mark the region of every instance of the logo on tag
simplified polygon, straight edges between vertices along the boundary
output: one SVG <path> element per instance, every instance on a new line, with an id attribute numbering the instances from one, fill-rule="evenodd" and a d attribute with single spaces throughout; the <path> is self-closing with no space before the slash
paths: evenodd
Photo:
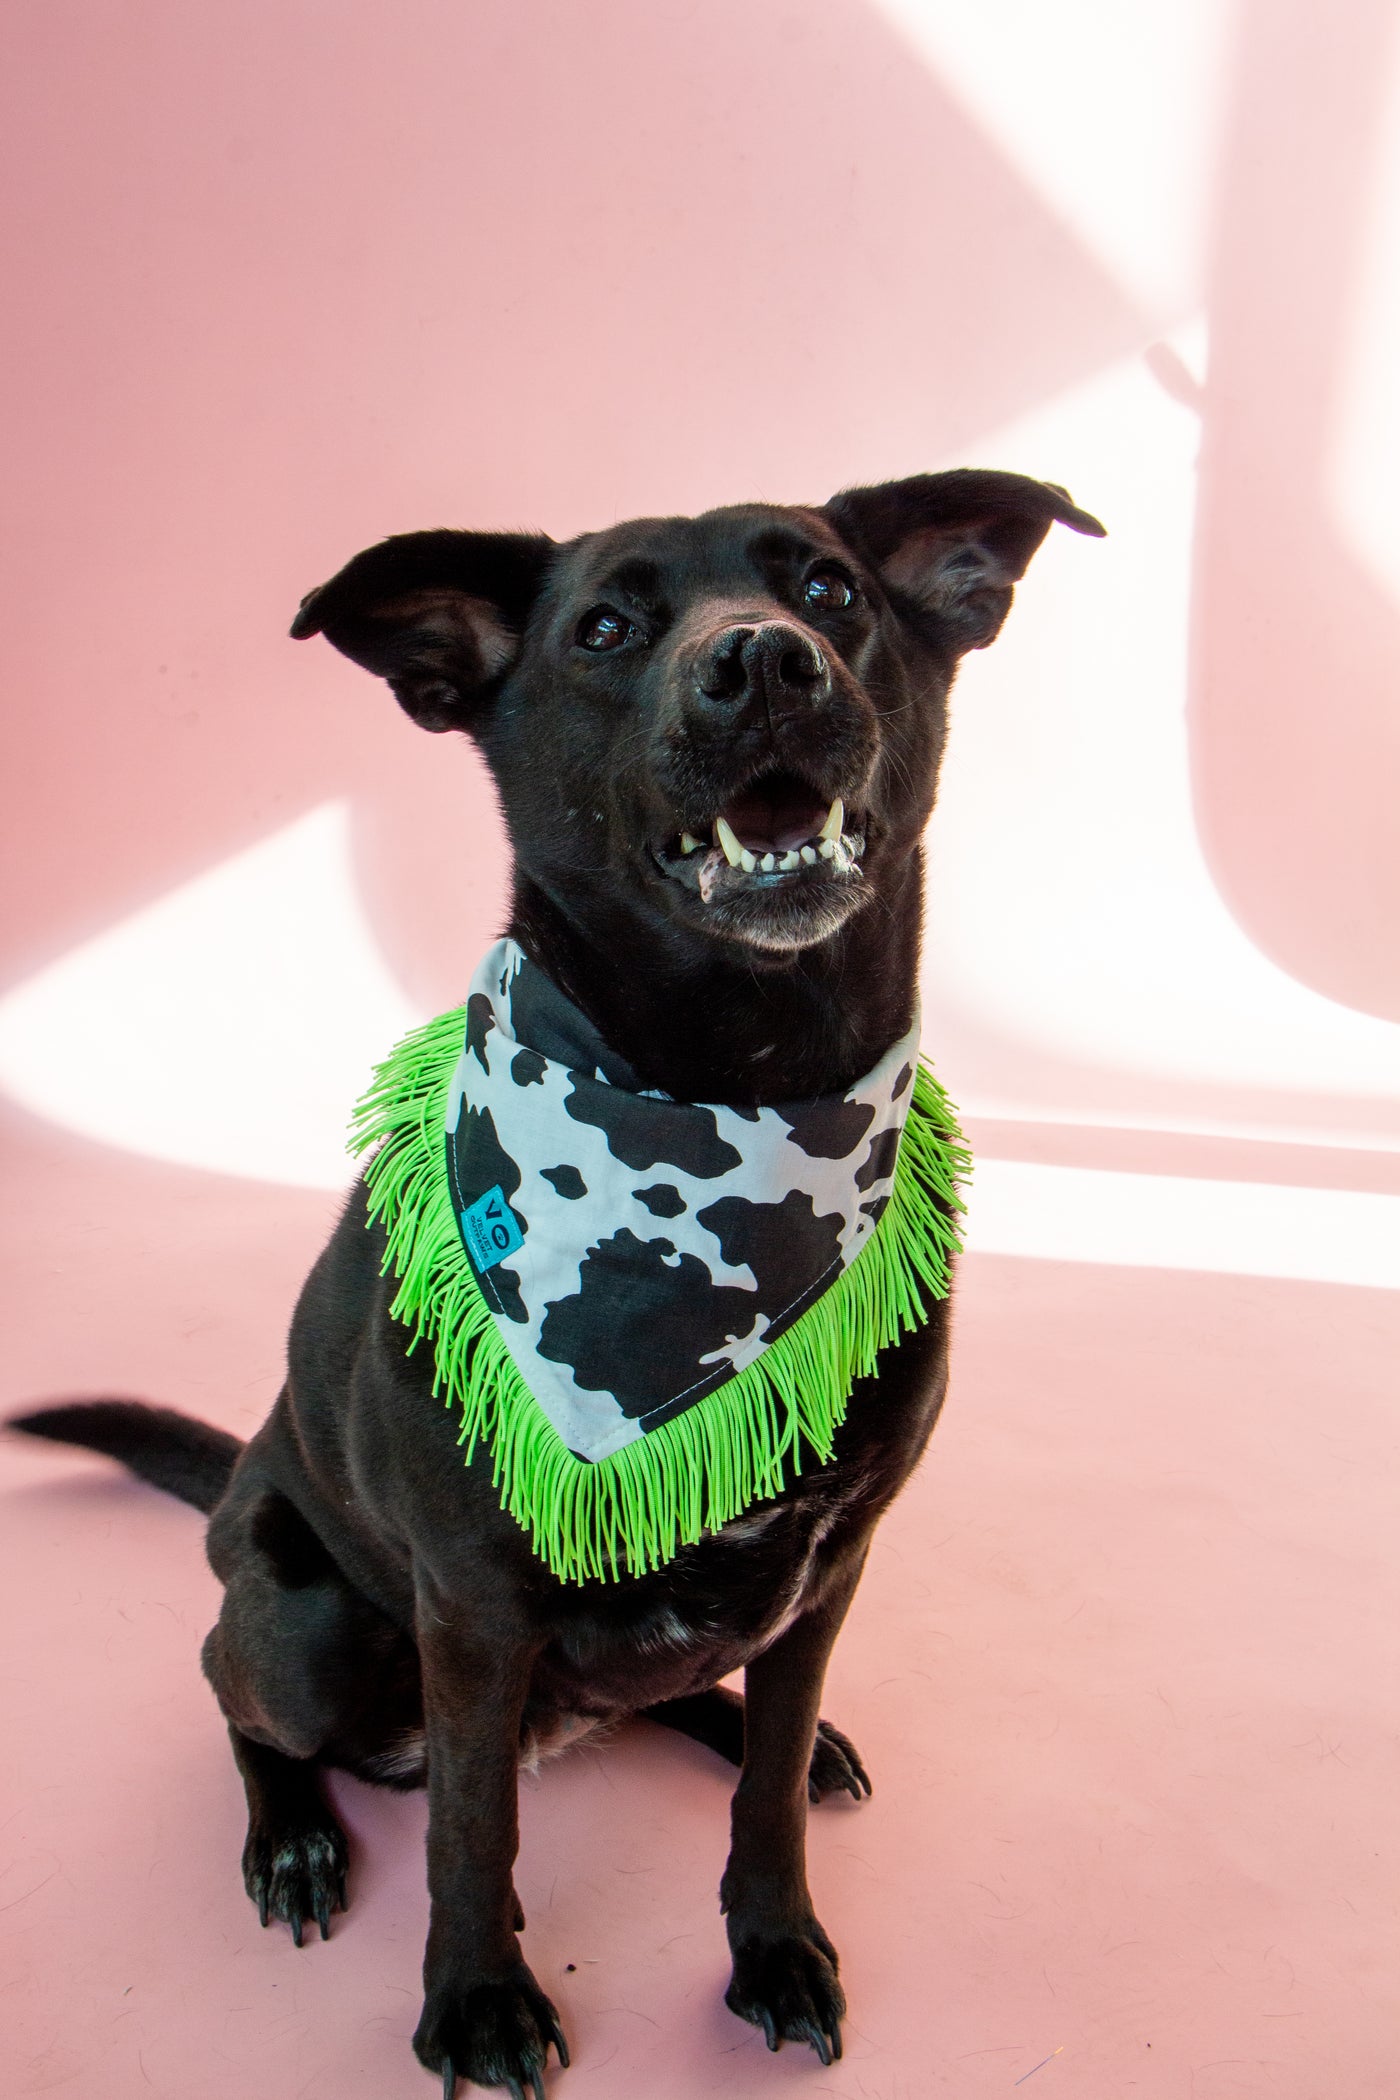
<path id="1" fill-rule="evenodd" d="M 523 1234 L 498 1184 L 461 1213 L 461 1224 L 468 1251 L 478 1272 L 486 1272 L 523 1244 Z"/>

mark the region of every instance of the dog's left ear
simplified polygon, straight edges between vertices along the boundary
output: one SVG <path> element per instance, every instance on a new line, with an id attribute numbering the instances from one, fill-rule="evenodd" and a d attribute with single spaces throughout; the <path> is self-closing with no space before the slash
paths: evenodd
<path id="1" fill-rule="evenodd" d="M 996 637 L 1010 607 L 1014 589 L 1054 521 L 1091 536 L 1106 536 L 1103 524 L 1073 504 L 1066 491 L 1056 485 L 1001 471 L 961 469 L 842 492 L 825 506 L 824 514 L 856 553 L 879 574 L 896 603 L 902 598 L 933 619 L 956 653 L 987 646 Z"/>
<path id="2" fill-rule="evenodd" d="M 426 730 L 469 729 L 477 706 L 516 661 L 528 616 L 545 578 L 556 544 L 544 535 L 441 530 L 391 537 L 353 558 L 334 578 L 305 597 L 290 630 L 295 640 L 321 633 L 354 661 L 387 680 L 405 711 Z"/>

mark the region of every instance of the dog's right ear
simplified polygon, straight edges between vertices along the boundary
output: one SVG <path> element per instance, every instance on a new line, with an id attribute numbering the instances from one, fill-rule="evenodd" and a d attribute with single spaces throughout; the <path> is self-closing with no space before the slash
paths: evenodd
<path id="1" fill-rule="evenodd" d="M 395 536 L 361 553 L 303 601 L 290 631 L 295 640 L 321 633 L 350 659 L 387 680 L 405 711 L 426 730 L 468 729 L 476 704 L 503 677 L 517 657 L 528 616 L 548 570 L 556 544 L 544 535 L 440 530 Z"/>

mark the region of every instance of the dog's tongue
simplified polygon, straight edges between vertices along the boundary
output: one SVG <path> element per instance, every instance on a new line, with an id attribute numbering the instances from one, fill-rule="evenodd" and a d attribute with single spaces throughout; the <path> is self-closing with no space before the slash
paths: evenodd
<path id="1" fill-rule="evenodd" d="M 797 781 L 775 780 L 757 783 L 740 794 L 720 812 L 742 845 L 755 853 L 782 852 L 795 849 L 816 836 L 827 816 L 827 805 L 817 799 L 810 788 Z"/>

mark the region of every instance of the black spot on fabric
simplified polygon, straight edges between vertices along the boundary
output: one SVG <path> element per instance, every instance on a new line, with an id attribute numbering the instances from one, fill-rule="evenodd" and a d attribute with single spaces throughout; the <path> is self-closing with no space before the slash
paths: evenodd
<path id="1" fill-rule="evenodd" d="M 521 1292 L 519 1275 L 503 1262 L 492 1268 L 480 1281 L 488 1301 L 505 1317 L 521 1325 L 527 1324 L 529 1316 Z"/>
<path id="2" fill-rule="evenodd" d="M 722 1382 L 733 1372 L 727 1361 L 711 1366 L 700 1359 L 751 1330 L 758 1303 L 753 1292 L 714 1285 L 708 1264 L 690 1253 L 676 1257 L 672 1241 L 662 1239 L 643 1241 L 626 1228 L 589 1249 L 579 1269 L 579 1291 L 549 1304 L 541 1329 L 539 1351 L 548 1360 L 570 1366 L 581 1389 L 612 1393 L 623 1413 L 633 1420 L 649 1415 L 684 1394 L 688 1400 Z"/>
<path id="3" fill-rule="evenodd" d="M 749 1122 L 758 1123 L 760 1119 L 760 1110 L 755 1106 L 732 1106 L 731 1112 Z"/>
<path id="4" fill-rule="evenodd" d="M 542 1084 L 547 1064 L 546 1059 L 537 1052 L 530 1049 L 519 1049 L 512 1060 L 510 1070 L 512 1080 L 518 1086 Z"/>
<path id="5" fill-rule="evenodd" d="M 498 1185 L 508 1203 L 520 1186 L 521 1177 L 517 1163 L 500 1143 L 490 1109 L 478 1110 L 465 1104 L 456 1130 L 447 1141 L 452 1150 L 454 1193 L 463 1211 Z M 504 1315 L 523 1325 L 529 1318 L 521 1295 L 519 1275 L 501 1262 L 479 1279 L 488 1302 L 498 1305 Z M 528 1223 L 522 1214 L 511 1206 L 522 1235 L 528 1233 Z"/>
<path id="6" fill-rule="evenodd" d="M 659 1115 L 656 1103 L 643 1096 L 601 1083 L 578 1071 L 570 1073 L 571 1091 L 564 1104 L 572 1119 L 602 1130 L 612 1155 L 634 1170 L 648 1170 L 660 1164 L 672 1165 L 700 1179 L 712 1179 L 741 1164 L 741 1152 L 720 1137 L 713 1110 L 702 1106 L 667 1102 Z"/>
<path id="7" fill-rule="evenodd" d="M 541 1177 L 550 1183 L 561 1197 L 571 1201 L 578 1200 L 587 1195 L 588 1189 L 578 1168 L 568 1163 L 539 1170 Z"/>
<path id="8" fill-rule="evenodd" d="M 880 1132 L 872 1141 L 865 1160 L 857 1170 L 855 1177 L 856 1186 L 862 1190 L 868 1189 L 881 1180 L 893 1175 L 901 1134 L 897 1127 Z"/>
<path id="9" fill-rule="evenodd" d="M 611 1084 L 635 1089 L 639 1082 L 630 1065 L 611 1050 L 586 1016 L 537 968 L 527 960 L 509 983 L 511 1029 L 518 1043 L 568 1067 L 601 1072 Z"/>
<path id="10" fill-rule="evenodd" d="M 520 1186 L 521 1176 L 517 1162 L 500 1143 L 490 1108 L 478 1109 L 465 1103 L 453 1140 L 456 1192 L 464 1209 L 497 1185 L 508 1201 Z M 527 1229 L 525 1219 L 516 1213 L 521 1232 Z"/>
<path id="11" fill-rule="evenodd" d="M 863 1203 L 859 1207 L 861 1212 L 870 1218 L 872 1224 L 877 1226 L 888 1205 L 890 1197 L 886 1194 Z"/>
<path id="12" fill-rule="evenodd" d="M 797 1146 L 811 1158 L 843 1159 L 853 1152 L 873 1120 L 876 1111 L 872 1105 L 830 1096 L 810 1103 L 778 1106 L 774 1112 L 789 1126 L 789 1142 Z"/>
<path id="13" fill-rule="evenodd" d="M 675 1185 L 667 1183 L 657 1183 L 646 1188 L 633 1190 L 634 1198 L 645 1206 L 653 1215 L 670 1218 L 680 1215 L 686 1208 L 685 1202 Z"/>
<path id="14" fill-rule="evenodd" d="M 476 1056 L 483 1072 L 489 1076 L 490 1067 L 486 1052 L 486 1038 L 496 1025 L 490 999 L 485 993 L 474 993 L 468 998 L 466 1012 L 466 1051 Z"/>
<path id="15" fill-rule="evenodd" d="M 891 1101 L 897 1101 L 909 1085 L 913 1075 L 913 1065 L 907 1062 L 902 1068 L 894 1083 L 891 1094 Z"/>
<path id="16" fill-rule="evenodd" d="M 752 1307 L 770 1320 L 770 1339 L 805 1308 L 810 1287 L 840 1259 L 842 1218 L 839 1214 L 816 1215 L 810 1194 L 791 1189 L 780 1203 L 760 1203 L 738 1196 L 722 1197 L 697 1213 L 698 1222 L 718 1237 L 725 1262 L 732 1266 L 748 1265 L 758 1284 Z"/>
<path id="17" fill-rule="evenodd" d="M 480 1281 L 487 1299 L 501 1315 L 521 1325 L 527 1324 L 529 1316 L 521 1292 L 519 1275 L 504 1262 L 496 1265 Z"/>

